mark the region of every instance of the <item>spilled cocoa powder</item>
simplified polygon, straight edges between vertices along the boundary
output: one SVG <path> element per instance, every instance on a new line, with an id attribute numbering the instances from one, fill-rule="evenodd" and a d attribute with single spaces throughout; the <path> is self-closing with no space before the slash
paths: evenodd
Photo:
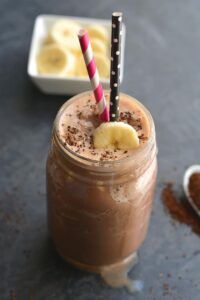
<path id="1" fill-rule="evenodd" d="M 195 173 L 191 175 L 189 182 L 189 192 L 190 196 L 197 207 L 200 211 L 200 173 Z"/>
<path id="2" fill-rule="evenodd" d="M 177 220 L 179 222 L 187 225 L 191 227 L 192 231 L 199 235 L 200 235 L 200 219 L 190 206 L 190 205 L 185 199 L 181 199 L 177 198 L 173 190 L 173 186 L 172 183 L 168 183 L 165 187 L 162 192 L 162 199 L 163 203 L 171 215 L 173 219 Z"/>

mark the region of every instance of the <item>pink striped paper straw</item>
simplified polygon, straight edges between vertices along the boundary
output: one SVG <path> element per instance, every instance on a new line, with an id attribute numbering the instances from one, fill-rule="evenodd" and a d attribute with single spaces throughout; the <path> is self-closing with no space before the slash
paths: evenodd
<path id="1" fill-rule="evenodd" d="M 109 120 L 109 113 L 106 104 L 106 102 L 103 90 L 102 85 L 100 82 L 99 75 L 94 58 L 93 53 L 91 46 L 91 45 L 87 31 L 83 29 L 81 29 L 78 34 L 78 36 L 80 44 L 84 58 L 87 69 L 91 84 L 97 104 L 98 104 L 99 113 L 99 117 L 102 122 L 108 122 Z"/>

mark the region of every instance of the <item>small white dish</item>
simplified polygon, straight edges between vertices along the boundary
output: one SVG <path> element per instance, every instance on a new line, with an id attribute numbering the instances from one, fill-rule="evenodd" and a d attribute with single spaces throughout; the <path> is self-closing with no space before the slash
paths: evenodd
<path id="1" fill-rule="evenodd" d="M 200 173 L 200 165 L 193 165 L 191 166 L 185 171 L 183 179 L 183 188 L 186 196 L 190 204 L 195 211 L 198 215 L 200 218 L 200 211 L 199 209 L 195 204 L 190 196 L 189 189 L 189 181 L 192 174 L 196 173 Z"/>
<path id="2" fill-rule="evenodd" d="M 39 15 L 35 21 L 32 37 L 29 55 L 28 62 L 28 66 L 27 71 L 30 78 L 41 91 L 47 94 L 61 94 L 59 95 L 75 94 L 91 89 L 90 82 L 88 78 L 73 77 L 66 77 L 47 75 L 42 75 L 38 73 L 36 62 L 36 57 L 38 52 L 41 47 L 46 36 L 53 23 L 59 19 L 68 19 L 73 20 L 79 22 L 82 27 L 92 24 L 100 24 L 106 27 L 110 34 L 111 28 L 111 20 L 107 20 L 86 18 L 64 16 L 52 15 Z M 126 29 L 124 24 L 122 24 L 122 29 L 123 33 L 122 37 L 121 60 L 121 82 L 123 81 L 125 40 Z M 102 79 L 101 82 L 104 89 L 109 89 L 109 79 Z"/>

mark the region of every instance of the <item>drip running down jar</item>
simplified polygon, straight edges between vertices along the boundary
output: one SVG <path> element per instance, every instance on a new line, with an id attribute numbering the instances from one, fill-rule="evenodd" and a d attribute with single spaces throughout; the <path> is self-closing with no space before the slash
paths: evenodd
<path id="1" fill-rule="evenodd" d="M 111 265 L 125 262 L 128 258 L 135 254 L 145 238 L 147 232 L 152 205 L 157 173 L 157 161 L 156 156 L 157 152 L 153 119 L 145 107 L 135 99 L 125 94 L 121 94 L 122 107 L 120 108 L 122 116 L 126 115 L 126 109 L 130 110 L 129 105 L 133 106 L 133 110 L 142 113 L 148 125 L 148 138 L 136 149 L 129 151 L 123 151 L 126 155 L 119 151 L 115 151 L 114 160 L 111 155 L 108 159 L 101 159 L 103 153 L 93 149 L 84 157 L 83 152 L 75 151 L 75 146 L 67 144 L 63 139 L 64 134 L 60 134 L 60 128 L 65 125 L 63 116 L 71 115 L 72 119 L 68 124 L 73 124 L 75 109 L 69 109 L 77 107 L 76 116 L 80 115 L 78 111 L 81 107 L 82 119 L 88 102 L 90 109 L 94 102 L 91 92 L 86 92 L 78 95 L 67 101 L 58 112 L 53 128 L 52 141 L 47 162 L 47 192 L 48 214 L 48 224 L 50 235 L 59 254 L 68 262 L 80 268 L 95 272 L 101 272 L 103 268 Z M 95 159 L 91 159 L 91 153 L 96 153 Z M 108 92 L 105 98 L 109 101 Z M 79 124 L 76 119 L 74 123 Z"/>

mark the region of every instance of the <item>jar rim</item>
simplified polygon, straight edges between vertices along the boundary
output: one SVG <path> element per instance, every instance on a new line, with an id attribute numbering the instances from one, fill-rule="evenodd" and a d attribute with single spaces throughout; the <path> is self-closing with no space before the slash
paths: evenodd
<path id="1" fill-rule="evenodd" d="M 127 163 L 133 160 L 133 156 L 136 160 L 136 156 L 141 155 L 142 155 L 142 152 L 145 152 L 151 149 L 152 149 L 153 144 L 155 139 L 155 129 L 153 119 L 149 111 L 141 102 L 129 95 L 124 93 L 119 93 L 122 95 L 130 98 L 138 104 L 142 109 L 147 117 L 149 123 L 150 131 L 149 137 L 144 144 L 140 145 L 140 147 L 133 149 L 133 151 L 132 155 L 127 157 L 116 160 L 97 160 L 88 158 L 81 155 L 75 152 L 66 145 L 64 145 L 59 137 L 57 127 L 58 129 L 58 124 L 61 116 L 63 112 L 72 102 L 76 100 L 77 97 L 83 96 L 89 93 L 92 93 L 92 91 L 86 91 L 84 92 L 76 95 L 71 98 L 64 103 L 59 110 L 56 116 L 53 126 L 53 136 L 54 140 L 59 147 L 63 154 L 69 157 L 70 157 L 83 165 L 88 166 L 106 168 L 106 169 L 110 167 L 118 166 L 122 164 Z M 104 91 L 107 92 L 107 90 Z"/>

